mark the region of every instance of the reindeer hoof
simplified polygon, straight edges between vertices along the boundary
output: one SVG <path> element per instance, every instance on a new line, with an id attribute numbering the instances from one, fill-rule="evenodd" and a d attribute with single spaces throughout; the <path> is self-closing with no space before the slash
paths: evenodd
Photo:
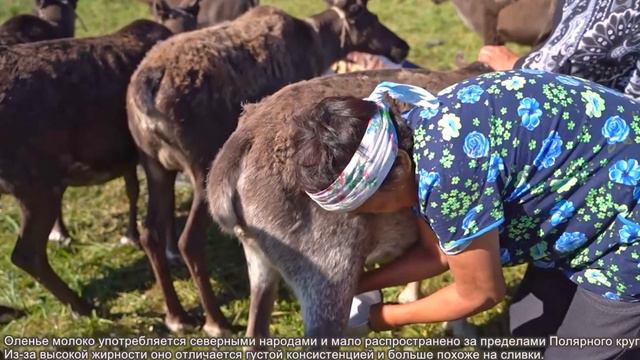
<path id="1" fill-rule="evenodd" d="M 167 315 L 165 318 L 165 324 L 169 331 L 173 333 L 191 332 L 196 329 L 195 320 L 186 315 L 182 317 L 171 317 Z"/>
<path id="2" fill-rule="evenodd" d="M 24 311 L 15 309 L 0 305 L 0 325 L 5 325 L 12 321 L 24 316 L 25 315 Z"/>
<path id="3" fill-rule="evenodd" d="M 463 339 L 466 338 L 479 338 L 478 330 L 476 326 L 466 321 L 466 319 L 460 319 L 454 321 L 444 322 L 443 327 L 445 331 L 450 334 L 454 337 Z"/>
<path id="4" fill-rule="evenodd" d="M 78 320 L 85 316 L 91 316 L 93 312 L 95 309 L 91 304 L 84 302 L 83 302 L 71 307 L 71 315 L 73 319 Z"/>
<path id="5" fill-rule="evenodd" d="M 208 323 L 203 326 L 202 330 L 210 337 L 229 337 L 232 335 L 232 331 L 230 329 L 226 328 L 214 323 L 215 324 L 208 324 Z"/>
<path id="6" fill-rule="evenodd" d="M 48 241 L 54 242 L 61 246 L 65 247 L 70 245 L 71 241 L 72 240 L 70 236 L 63 234 L 60 232 L 56 230 L 52 230 L 49 235 L 48 239 L 50 240 Z"/>
<path id="7" fill-rule="evenodd" d="M 123 245 L 127 246 L 129 245 L 134 246 L 139 248 L 141 247 L 140 242 L 138 238 L 132 237 L 128 235 L 125 235 L 120 238 L 120 244 Z"/>

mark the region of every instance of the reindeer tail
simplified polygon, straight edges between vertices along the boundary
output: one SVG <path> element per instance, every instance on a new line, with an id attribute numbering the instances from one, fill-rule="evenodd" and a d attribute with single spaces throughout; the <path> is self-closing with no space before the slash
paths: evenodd
<path id="1" fill-rule="evenodd" d="M 238 225 L 243 226 L 242 212 L 238 197 L 237 184 L 241 174 L 245 156 L 250 149 L 252 144 L 251 137 L 249 133 L 239 128 L 230 137 L 218 153 L 212 164 L 207 181 L 207 194 L 210 211 L 212 217 L 222 230 L 234 235 L 234 228 Z"/>

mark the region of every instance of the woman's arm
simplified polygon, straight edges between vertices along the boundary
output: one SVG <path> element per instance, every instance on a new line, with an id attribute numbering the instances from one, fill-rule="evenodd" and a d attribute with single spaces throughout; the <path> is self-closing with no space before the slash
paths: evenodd
<path id="1" fill-rule="evenodd" d="M 378 269 L 364 273 L 359 281 L 357 293 L 380 289 L 392 286 L 401 285 L 431 277 L 441 274 L 448 269 L 446 256 L 439 250 L 436 236 L 423 219 L 417 218 L 420 238 L 420 242 L 411 247 L 401 256 L 390 263 Z"/>
<path id="2" fill-rule="evenodd" d="M 398 305 L 394 304 L 377 305 L 371 308 L 370 317 L 370 328 L 378 331 L 391 329 L 398 326 L 415 323 L 426 323 L 455 320 L 475 314 L 490 308 L 503 299 L 506 288 L 502 272 L 499 249 L 498 232 L 494 230 L 474 240 L 467 249 L 456 255 L 448 256 L 448 263 L 455 280 L 452 284 L 422 299 L 411 303 Z"/>
<path id="3" fill-rule="evenodd" d="M 494 70 L 500 71 L 513 70 L 518 60 L 519 60 L 519 56 L 504 46 L 490 45 L 486 45 L 481 48 L 478 57 L 478 61 L 490 67 Z"/>

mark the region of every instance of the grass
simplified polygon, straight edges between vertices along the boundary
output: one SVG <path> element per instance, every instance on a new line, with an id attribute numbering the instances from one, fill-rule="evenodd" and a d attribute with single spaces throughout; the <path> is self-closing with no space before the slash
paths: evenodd
<path id="1" fill-rule="evenodd" d="M 162 323 L 163 303 L 160 291 L 155 286 L 149 264 L 141 251 L 121 245 L 117 241 L 126 228 L 127 204 L 122 180 L 115 180 L 105 185 L 69 189 L 65 194 L 63 210 L 70 230 L 75 240 L 68 249 L 49 245 L 48 253 L 52 266 L 73 289 L 95 303 L 102 315 L 77 319 L 39 284 L 12 264 L 9 258 L 19 230 L 20 219 L 19 210 L 12 198 L 5 196 L 0 199 L 0 304 L 25 311 L 25 315 L 0 327 L 0 336 L 84 336 L 91 337 L 144 335 L 149 336 L 168 336 Z M 450 69 L 455 67 L 455 57 L 461 54 L 468 60 L 473 60 L 481 44 L 480 39 L 463 27 L 450 3 L 438 7 L 425 0 L 373 0 L 370 6 L 388 26 L 406 39 L 412 46 L 410 60 L 433 69 Z M 224 313 L 235 325 L 246 326 L 249 305 L 246 269 L 240 246 L 236 240 L 219 234 L 212 227 L 208 252 L 212 284 L 222 300 Z M 80 0 L 78 14 L 87 27 L 78 26 L 78 36 L 92 36 L 113 31 L 135 19 L 149 16 L 147 7 L 134 0 Z M 289 291 L 284 288 L 276 305 L 271 330 L 275 336 L 297 336 L 302 334 L 302 324 L 297 303 Z M 502 304 L 474 317 L 472 321 L 481 326 L 482 335 L 488 336 L 504 334 L 506 306 Z M 197 291 L 184 268 L 177 268 L 174 282 L 184 306 L 196 312 L 200 311 Z M 321 0 L 264 0 L 264 4 L 279 6 L 297 16 L 306 16 L 325 8 Z M 430 337 L 443 335 L 440 324 L 408 326 L 395 332 L 385 332 L 382 336 Z M 29 11 L 32 0 L 0 0 L 0 23 L 15 14 Z M 179 186 L 176 191 L 179 217 L 185 218 L 189 206 L 190 189 Z M 451 280 L 449 274 L 423 282 L 424 291 L 433 292 Z M 504 270 L 511 293 L 522 272 L 522 267 Z M 143 184 L 139 220 L 145 216 L 146 189 Z M 395 299 L 399 288 L 385 290 L 386 299 Z M 202 336 L 196 332 L 191 336 Z"/>

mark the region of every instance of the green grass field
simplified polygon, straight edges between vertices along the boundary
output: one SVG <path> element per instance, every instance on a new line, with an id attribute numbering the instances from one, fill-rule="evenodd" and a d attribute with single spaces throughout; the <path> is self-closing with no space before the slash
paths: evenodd
<path id="1" fill-rule="evenodd" d="M 65 194 L 63 209 L 69 229 L 75 240 L 69 248 L 48 247 L 51 265 L 72 288 L 97 305 L 100 315 L 77 319 L 40 285 L 12 264 L 9 258 L 19 230 L 20 216 L 14 200 L 8 196 L 0 198 L 0 305 L 23 310 L 25 315 L 0 327 L 0 335 L 29 336 L 169 336 L 163 324 L 163 301 L 143 252 L 137 249 L 120 245 L 118 240 L 126 228 L 127 204 L 122 180 L 115 180 L 105 185 L 70 189 Z M 455 67 L 455 57 L 461 53 L 467 61 L 473 60 L 481 44 L 478 37 L 463 27 L 450 4 L 436 6 L 427 0 L 372 0 L 370 6 L 389 27 L 408 40 L 412 47 L 410 60 L 431 69 L 450 69 Z M 220 235 L 213 227 L 210 231 L 209 262 L 212 282 L 223 303 L 223 311 L 234 324 L 241 327 L 246 325 L 248 313 L 248 283 L 241 247 L 235 239 Z M 135 19 L 150 16 L 147 7 L 135 0 L 79 0 L 78 13 L 86 28 L 78 23 L 78 36 L 93 36 L 113 31 Z M 271 330 L 275 336 L 300 336 L 303 331 L 297 302 L 287 289 L 283 289 L 275 309 Z M 475 317 L 471 321 L 481 326 L 481 334 L 487 336 L 504 335 L 505 303 Z M 175 268 L 175 285 L 185 306 L 196 313 L 200 311 L 196 289 L 184 268 Z M 306 16 L 322 10 L 325 5 L 321 0 L 264 0 L 263 4 L 279 6 L 297 16 Z M 400 336 L 423 337 L 444 335 L 439 324 L 406 327 L 393 333 L 387 332 L 382 336 Z M 0 23 L 16 13 L 29 11 L 32 0 L 0 0 Z M 190 193 L 189 187 L 177 187 L 177 215 L 183 220 L 188 210 Z M 445 275 L 423 282 L 424 291 L 434 291 L 447 282 L 450 276 Z M 506 277 L 512 294 L 523 269 L 506 269 Z M 139 225 L 145 215 L 146 189 L 143 182 L 140 204 Z M 384 295 L 393 300 L 400 289 L 387 289 Z M 189 336 L 203 336 L 198 331 Z"/>

